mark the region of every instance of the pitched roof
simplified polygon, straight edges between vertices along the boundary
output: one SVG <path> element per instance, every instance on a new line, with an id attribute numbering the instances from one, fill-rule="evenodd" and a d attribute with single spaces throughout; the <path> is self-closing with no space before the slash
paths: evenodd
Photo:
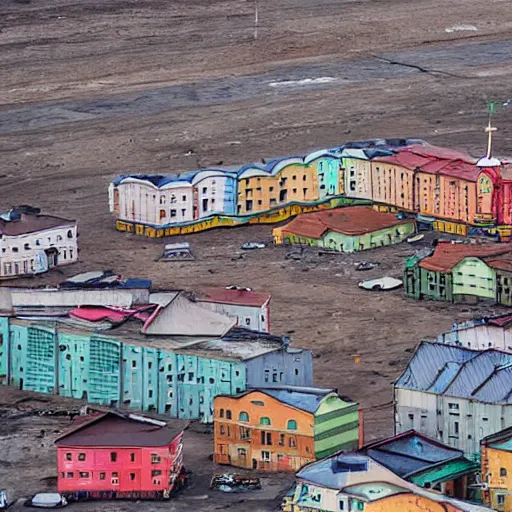
<path id="1" fill-rule="evenodd" d="M 507 271 L 512 272 L 512 252 L 508 252 L 510 253 L 503 254 L 496 257 L 491 256 L 484 258 L 487 265 L 492 268 L 499 270 L 503 270 Z"/>
<path id="2" fill-rule="evenodd" d="M 40 231 L 57 227 L 67 226 L 71 226 L 75 224 L 75 221 L 47 215 L 32 215 L 22 214 L 18 219 L 10 220 L 6 220 L 0 217 L 0 235 L 12 236 L 16 236 Z"/>
<path id="3" fill-rule="evenodd" d="M 465 458 L 462 451 L 448 446 L 413 430 L 408 431 L 364 446 L 358 451 L 366 454 L 401 477 L 408 479 L 438 467 L 440 464 L 445 465 L 450 462 L 458 461 L 463 463 L 450 468 L 460 476 L 460 471 L 473 472 L 476 466 Z M 449 475 L 450 471 L 445 471 L 447 479 L 451 479 Z"/>
<path id="4" fill-rule="evenodd" d="M 420 343 L 406 369 L 395 383 L 396 388 L 422 391 L 435 394 L 462 398 L 489 403 L 512 403 L 512 354 L 507 353 L 492 349 L 478 351 L 441 343 L 424 341 Z"/>
<path id="5" fill-rule="evenodd" d="M 391 213 L 379 212 L 369 207 L 359 206 L 336 209 L 303 214 L 298 216 L 282 228 L 283 232 L 290 233 L 305 237 L 319 239 L 328 231 L 340 233 L 351 236 L 360 235 L 399 225 L 414 222 L 409 219 L 398 219 L 396 215 Z"/>
<path id="6" fill-rule="evenodd" d="M 164 422 L 159 422 L 140 416 L 109 411 L 99 416 L 94 416 L 88 421 L 81 421 L 73 428 L 56 439 L 55 444 L 60 447 L 72 446 L 81 447 L 154 447 L 167 446 L 186 428 L 186 422 L 176 420 L 170 426 Z"/>
<path id="7" fill-rule="evenodd" d="M 480 244 L 474 243 L 453 243 L 449 241 L 440 241 L 435 248 L 433 253 L 419 262 L 419 267 L 438 272 L 449 272 L 460 262 L 467 257 L 482 257 L 496 256 L 508 253 L 512 251 L 512 244 L 484 243 Z"/>
<path id="8" fill-rule="evenodd" d="M 238 399 L 256 392 L 265 394 L 289 406 L 311 413 L 315 413 L 322 401 L 327 396 L 335 391 L 331 389 L 289 386 L 280 386 L 276 387 L 266 387 L 254 389 L 249 389 L 236 395 L 229 395 L 229 398 Z"/>
<path id="9" fill-rule="evenodd" d="M 512 452 L 512 427 L 508 427 L 498 432 L 485 437 L 481 440 L 481 444 L 489 447 L 506 451 Z"/>
<path id="10" fill-rule="evenodd" d="M 264 305 L 271 297 L 269 293 L 257 292 L 246 289 L 241 289 L 215 288 L 205 288 L 195 295 L 196 300 L 202 302 L 208 302 L 224 304 L 238 305 L 260 307 Z"/>

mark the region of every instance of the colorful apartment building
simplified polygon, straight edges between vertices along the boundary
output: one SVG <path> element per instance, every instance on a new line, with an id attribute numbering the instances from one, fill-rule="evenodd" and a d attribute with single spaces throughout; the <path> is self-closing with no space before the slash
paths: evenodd
<path id="1" fill-rule="evenodd" d="M 395 214 L 377 211 L 371 207 L 355 206 L 320 212 L 301 214 L 284 226 L 278 227 L 273 230 L 274 244 L 294 244 L 319 247 L 340 252 L 353 252 L 402 242 L 416 230 L 416 225 L 414 219 L 399 219 Z"/>
<path id="2" fill-rule="evenodd" d="M 486 437 L 481 442 L 481 479 L 482 483 L 481 487 L 483 502 L 490 506 L 495 510 L 502 512 L 508 512 L 512 511 L 512 426 L 501 431 Z"/>
<path id="3" fill-rule="evenodd" d="M 512 364 L 512 354 L 493 349 L 475 350 L 442 343 L 422 341 L 416 349 L 406 369 L 394 384 L 395 433 L 399 434 L 412 429 L 464 452 L 465 456 L 471 460 L 478 461 L 480 457 L 480 441 L 485 437 L 496 433 L 512 423 L 512 380 L 510 376 L 510 368 Z"/>
<path id="4" fill-rule="evenodd" d="M 419 486 L 402 478 L 368 455 L 356 453 L 337 453 L 321 460 L 310 463 L 300 469 L 296 476 L 296 485 L 283 504 L 283 512 L 354 512 L 358 511 L 375 512 L 487 512 L 492 510 L 479 504 L 460 500 Z"/>
<path id="5" fill-rule="evenodd" d="M 164 422 L 140 416 L 109 411 L 105 413 L 87 418 L 78 417 L 78 424 L 57 438 L 57 488 L 60 493 L 75 495 L 81 499 L 88 498 L 168 498 L 183 480 L 183 425 L 170 426 Z"/>
<path id="6" fill-rule="evenodd" d="M 446 495 L 461 499 L 468 499 L 469 495 L 474 498 L 475 489 L 467 486 L 473 483 L 480 466 L 464 456 L 463 452 L 413 430 L 410 430 L 388 438 L 372 442 L 363 446 L 358 452 L 365 454 L 400 477 L 421 487 L 438 491 Z"/>
<path id="7" fill-rule="evenodd" d="M 38 209 L 25 206 L 15 208 L 4 214 L 0 214 L 0 279 L 6 279 L 43 273 L 56 267 L 73 263 L 78 261 L 77 228 L 76 222 L 53 216 L 40 214 Z"/>
<path id="8" fill-rule="evenodd" d="M 335 391 L 326 389 L 291 387 L 267 387 L 258 389 L 250 389 L 243 393 L 233 396 L 219 396 L 214 399 L 214 458 L 216 463 L 252 469 L 271 471 L 295 471 L 306 463 L 343 449 L 350 450 L 357 447 L 359 435 L 359 418 L 358 405 L 339 397 Z"/>
<path id="9" fill-rule="evenodd" d="M 289 338 L 232 327 L 225 335 L 187 335 L 143 334 L 139 323 L 123 321 L 114 323 L 91 321 L 89 313 L 78 311 L 79 317 L 74 315 L 33 319 L 0 316 L 0 382 L 20 389 L 86 400 L 91 403 L 156 412 L 173 418 L 196 419 L 209 423 L 213 421 L 213 400 L 216 395 L 237 394 L 248 388 L 267 384 L 311 386 L 313 373 L 311 352 L 290 346 Z M 174 326 L 188 328 L 191 323 L 200 329 L 206 325 L 201 316 L 194 314 L 192 319 L 182 315 L 182 324 Z M 110 313 L 99 311 L 101 318 Z"/>
<path id="10" fill-rule="evenodd" d="M 490 156 L 492 143 L 489 139 L 487 157 L 476 159 L 464 152 L 429 145 L 418 139 L 387 139 L 345 143 L 338 147 L 313 152 L 302 156 L 265 160 L 261 163 L 245 165 L 235 170 L 209 169 L 171 175 L 132 175 L 119 177 L 110 187 L 110 208 L 117 218 L 117 229 L 155 237 L 189 233 L 220 226 L 230 226 L 248 223 L 269 223 L 282 221 L 300 213 L 370 201 L 416 215 L 418 219 L 437 230 L 464 235 L 471 231 L 487 231 L 505 240 L 512 235 L 512 202 L 512 165 Z"/>
<path id="11" fill-rule="evenodd" d="M 432 253 L 425 257 L 413 256 L 406 261 L 404 276 L 405 293 L 411 297 L 419 299 L 431 299 L 452 302 L 474 302 L 478 300 L 487 300 L 491 302 L 506 305 L 512 304 L 512 244 L 507 244 L 439 241 Z"/>

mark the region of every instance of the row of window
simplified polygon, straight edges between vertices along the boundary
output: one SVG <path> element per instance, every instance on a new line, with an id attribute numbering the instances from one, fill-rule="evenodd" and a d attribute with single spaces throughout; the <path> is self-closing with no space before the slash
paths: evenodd
<path id="1" fill-rule="evenodd" d="M 151 454 L 151 464 L 157 464 L 161 462 L 161 457 L 157 454 Z M 77 460 L 82 462 L 87 460 L 87 453 L 81 452 L 77 454 Z M 118 458 L 118 452 L 110 452 L 110 462 L 117 462 Z M 65 461 L 73 461 L 73 452 L 65 452 Z M 130 462 L 136 462 L 136 453 L 131 452 L 130 455 Z"/>
<path id="2" fill-rule="evenodd" d="M 32 248 L 29 242 L 23 244 L 23 249 L 27 251 L 32 249 Z M 18 253 L 20 249 L 16 246 L 9 246 L 9 247 L 13 253 Z M 73 237 L 73 233 L 70 229 L 67 233 L 67 237 L 68 239 L 72 239 Z M 36 239 L 35 242 L 35 246 L 37 247 L 41 246 L 41 239 Z M 63 241 L 63 237 L 61 235 L 57 235 L 56 237 L 56 241 L 59 242 Z M 51 245 L 51 237 L 48 237 L 48 245 Z M 2 252 L 5 253 L 7 249 L 8 248 L 2 248 Z"/>
<path id="3" fill-rule="evenodd" d="M 261 445 L 269 445 L 287 446 L 290 448 L 296 448 L 296 436 L 282 433 L 265 431 L 260 431 L 260 437 L 259 441 Z M 249 428 L 243 427 L 239 427 L 238 432 L 238 438 L 236 435 L 236 429 L 234 432 L 231 428 L 235 426 L 221 424 L 219 427 L 219 436 L 222 437 L 232 438 L 232 434 L 234 434 L 233 438 L 244 441 L 252 441 L 252 432 Z M 306 451 L 310 451 L 307 447 Z"/>
<path id="4" fill-rule="evenodd" d="M 228 409 L 226 411 L 222 407 L 219 411 L 219 417 L 224 419 L 224 417 L 228 420 L 232 420 L 232 411 Z M 249 415 L 246 411 L 241 411 L 238 416 L 238 421 L 249 422 L 250 420 Z M 287 421 L 287 430 L 297 430 L 297 421 L 292 419 Z M 260 417 L 259 422 L 260 425 L 271 425 L 271 421 L 269 417 Z M 259 405 L 258 401 L 251 402 L 256 405 Z M 264 402 L 259 402 L 262 404 Z"/>
<path id="5" fill-rule="evenodd" d="M 93 480 L 96 475 L 97 479 L 101 481 L 107 480 L 107 472 L 83 471 L 75 472 L 71 471 L 69 472 L 61 472 L 60 475 L 62 479 L 70 479 Z M 119 485 L 119 472 L 111 472 L 109 476 L 112 485 Z M 151 470 L 151 477 L 162 476 L 162 471 L 160 470 Z M 128 474 L 130 481 L 136 481 L 136 473 L 132 472 Z M 153 483 L 156 484 L 155 480 Z"/>

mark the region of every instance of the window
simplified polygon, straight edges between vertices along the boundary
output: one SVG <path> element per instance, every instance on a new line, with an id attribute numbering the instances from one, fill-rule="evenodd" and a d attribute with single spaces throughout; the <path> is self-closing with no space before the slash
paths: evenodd
<path id="1" fill-rule="evenodd" d="M 151 454 L 151 462 L 152 464 L 156 464 L 161 462 L 161 459 L 159 455 L 157 454 Z"/>
<path id="2" fill-rule="evenodd" d="M 250 402 L 254 405 L 255 405 L 264 407 L 265 405 L 263 401 L 259 401 L 255 400 Z"/>
<path id="3" fill-rule="evenodd" d="M 241 411 L 239 414 L 238 420 L 241 421 L 248 422 L 249 420 L 249 416 L 247 412 Z"/>
<path id="4" fill-rule="evenodd" d="M 135 473 L 130 473 L 130 480 L 133 481 L 135 480 L 135 475 L 136 477 Z"/>
<path id="5" fill-rule="evenodd" d="M 297 424 L 295 420 L 289 420 L 287 423 L 287 429 L 290 430 L 297 430 Z"/>
<path id="6" fill-rule="evenodd" d="M 79 472 L 79 478 L 83 478 L 84 479 L 89 478 L 89 472 Z"/>
<path id="7" fill-rule="evenodd" d="M 246 318 L 245 320 L 245 324 L 248 326 L 250 326 L 251 322 L 251 319 L 250 318 Z"/>
<path id="8" fill-rule="evenodd" d="M 16 252 L 18 252 L 18 248 L 16 247 L 12 247 L 12 252 L 18 253 Z"/>
<path id="9" fill-rule="evenodd" d="M 116 476 L 112 476 L 111 481 L 111 484 L 114 485 L 119 485 L 119 480 L 117 476 Z M 113 473 L 112 475 L 114 475 L 115 474 Z M 117 473 L 114 473 L 116 474 L 117 475 Z"/>
<path id="10" fill-rule="evenodd" d="M 67 235 L 68 238 L 71 239 L 73 238 L 73 235 L 72 230 L 68 230 Z M 39 240 L 37 240 L 36 243 L 36 245 L 39 245 Z"/>
<path id="11" fill-rule="evenodd" d="M 297 368 L 295 368 L 295 375 L 298 376 L 299 374 L 299 369 Z"/>
<path id="12" fill-rule="evenodd" d="M 175 209 L 171 209 L 170 212 L 170 217 L 172 218 L 176 217 L 177 214 L 177 210 Z"/>
<path id="13" fill-rule="evenodd" d="M 270 418 L 266 417 L 261 417 L 260 420 L 260 425 L 271 425 L 271 423 Z"/>
<path id="14" fill-rule="evenodd" d="M 105 480 L 106 474 L 105 472 L 100 472 L 99 475 L 99 480 Z"/>
<path id="15" fill-rule="evenodd" d="M 501 506 L 503 506 L 505 503 L 505 495 L 503 494 L 497 494 L 497 504 Z"/>
<path id="16" fill-rule="evenodd" d="M 26 250 L 30 250 L 30 245 L 29 243 L 25 243 L 24 245 L 24 249 Z"/>
<path id="17" fill-rule="evenodd" d="M 161 470 L 152 470 L 151 475 L 152 477 L 159 476 L 163 473 L 162 472 Z"/>
<path id="18" fill-rule="evenodd" d="M 117 460 L 117 453 L 115 452 L 111 452 L 110 454 L 110 458 L 111 462 L 116 462 Z"/>
<path id="19" fill-rule="evenodd" d="M 279 444 L 280 446 L 284 446 L 285 444 L 285 434 L 280 434 L 279 440 Z"/>
<path id="20" fill-rule="evenodd" d="M 231 420 L 232 418 L 232 414 L 231 410 L 226 410 L 226 419 Z"/>
<path id="21" fill-rule="evenodd" d="M 160 210 L 160 216 L 159 214 L 160 219 L 164 219 L 166 216 L 166 211 L 163 209 Z"/>
<path id="22" fill-rule="evenodd" d="M 264 445 L 272 445 L 272 433 L 270 432 L 261 431 L 261 444 Z"/>
<path id="23" fill-rule="evenodd" d="M 507 469 L 502 467 L 500 469 L 500 477 L 506 477 L 507 475 Z"/>
<path id="24" fill-rule="evenodd" d="M 295 436 L 290 436 L 289 439 L 289 447 L 292 448 L 296 448 L 296 441 Z"/>
<path id="25" fill-rule="evenodd" d="M 74 473 L 72 472 L 67 472 L 67 473 L 66 477 L 69 478 L 74 478 Z"/>
<path id="26" fill-rule="evenodd" d="M 224 409 L 221 408 L 219 412 L 220 419 L 221 418 L 225 417 L 224 416 Z"/>
<path id="27" fill-rule="evenodd" d="M 135 453 L 131 453 L 130 456 L 130 460 L 131 462 L 135 462 L 136 458 L 135 460 Z"/>
<path id="28" fill-rule="evenodd" d="M 243 440 L 250 440 L 251 438 L 251 430 L 245 427 L 240 427 L 240 439 Z"/>
<path id="29" fill-rule="evenodd" d="M 261 454 L 261 458 L 263 462 L 270 462 L 271 460 L 271 455 L 269 451 L 262 451 Z"/>
<path id="30" fill-rule="evenodd" d="M 67 452 L 65 456 L 65 457 L 67 461 L 71 461 L 72 459 L 72 454 L 69 452 Z"/>
<path id="31" fill-rule="evenodd" d="M 207 193 L 207 187 L 203 187 L 202 189 L 202 193 L 205 194 Z"/>
<path id="32" fill-rule="evenodd" d="M 78 460 L 81 461 L 85 461 L 86 459 L 86 454 L 84 453 L 79 453 L 78 456 Z"/>

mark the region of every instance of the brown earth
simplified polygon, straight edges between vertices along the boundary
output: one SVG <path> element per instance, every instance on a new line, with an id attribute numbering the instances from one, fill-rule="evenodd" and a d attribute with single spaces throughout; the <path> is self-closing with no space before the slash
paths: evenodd
<path id="1" fill-rule="evenodd" d="M 5 0 L 0 3 L 0 209 L 27 203 L 41 206 L 45 211 L 79 220 L 81 263 L 63 270 L 64 276 L 94 268 L 111 268 L 126 275 L 151 277 L 157 287 L 190 288 L 234 283 L 272 292 L 272 331 L 291 334 L 293 343 L 315 351 L 315 384 L 332 387 L 360 402 L 365 411 L 367 439 L 393 433 L 391 382 L 400 374 L 419 339 L 448 329 L 455 319 L 463 319 L 491 309 L 418 302 L 404 298 L 401 291 L 384 294 L 364 292 L 356 286 L 362 274 L 354 271 L 354 263 L 366 259 L 382 263 L 367 276 L 401 275 L 404 258 L 415 250 L 406 245 L 369 251 L 359 255 L 319 256 L 311 254 L 298 263 L 285 260 L 285 249 L 268 247 L 236 260 L 240 244 L 249 240 L 270 241 L 271 226 L 210 231 L 187 237 L 197 256 L 196 262 L 175 264 L 156 262 L 164 243 L 116 232 L 108 211 L 107 186 L 112 177 L 127 172 L 167 172 L 218 164 L 231 165 L 340 144 L 349 139 L 402 136 L 420 137 L 437 144 L 464 148 L 478 155 L 484 151 L 485 100 L 508 100 L 512 67 L 510 7 L 508 1 L 460 0 L 345 0 L 260 0 L 260 25 L 257 41 L 253 37 L 254 2 L 238 0 L 81 0 Z M 497 115 L 496 151 L 511 154 L 509 116 L 503 111 Z M 33 463 L 29 454 L 17 472 L 16 492 L 32 492 L 36 487 L 27 468 Z M 61 272 L 26 281 L 38 285 L 62 280 Z M 320 77 L 333 79 L 321 85 L 281 83 Z M 477 31 L 444 31 L 457 24 L 475 25 Z M 180 508 L 215 508 L 209 500 Z M 128 505 L 111 504 L 100 510 L 129 510 Z M 362 363 L 355 365 L 353 355 L 360 354 Z"/>

